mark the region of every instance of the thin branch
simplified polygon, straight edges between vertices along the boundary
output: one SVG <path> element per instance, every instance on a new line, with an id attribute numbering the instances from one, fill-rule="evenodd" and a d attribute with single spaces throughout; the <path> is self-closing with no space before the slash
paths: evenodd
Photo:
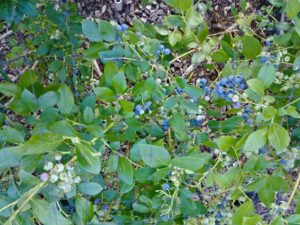
<path id="1" fill-rule="evenodd" d="M 12 30 L 10 30 L 8 31 L 2 35 L 0 37 L 0 41 L 4 39 L 12 34 L 13 34 Z"/>
<path id="2" fill-rule="evenodd" d="M 102 75 L 102 73 L 100 69 L 96 60 L 93 60 L 94 67 L 96 72 L 97 72 L 98 76 L 101 77 Z"/>

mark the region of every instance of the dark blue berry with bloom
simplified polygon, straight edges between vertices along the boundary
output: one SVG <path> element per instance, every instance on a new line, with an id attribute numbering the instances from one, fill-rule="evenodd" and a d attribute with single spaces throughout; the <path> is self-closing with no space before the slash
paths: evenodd
<path id="1" fill-rule="evenodd" d="M 183 94 L 183 91 L 180 87 L 176 87 L 176 92 L 179 94 Z"/>
<path id="2" fill-rule="evenodd" d="M 102 206 L 102 211 L 103 211 L 107 210 L 109 206 L 106 204 Z"/>
<path id="3" fill-rule="evenodd" d="M 268 58 L 264 56 L 260 58 L 260 62 L 263 64 L 267 62 L 268 60 Z"/>
<path id="4" fill-rule="evenodd" d="M 261 148 L 259 148 L 259 153 L 262 154 L 266 154 L 267 152 L 267 148 L 263 147 Z"/>
<path id="5" fill-rule="evenodd" d="M 213 92 L 216 95 L 220 98 L 225 99 L 225 100 L 230 102 L 231 101 L 233 102 L 232 106 L 234 107 L 232 108 L 240 108 L 239 98 L 237 94 L 247 88 L 247 84 L 242 76 L 238 76 L 230 75 L 230 76 L 226 78 L 222 78 L 220 81 L 216 82 L 215 88 Z"/>
<path id="6" fill-rule="evenodd" d="M 161 44 L 158 49 L 157 52 L 157 54 L 169 55 L 171 52 L 172 51 L 168 48 L 165 48 L 165 46 Z"/>
<path id="7" fill-rule="evenodd" d="M 166 183 L 165 182 L 162 186 L 162 190 L 166 191 L 170 189 L 170 185 Z"/>
<path id="8" fill-rule="evenodd" d="M 170 126 L 169 121 L 168 120 L 164 120 L 162 124 L 162 128 L 164 131 L 168 131 Z"/>
<path id="9" fill-rule="evenodd" d="M 144 114 L 146 109 L 145 108 L 145 107 L 139 104 L 135 106 L 133 111 L 135 114 L 136 115 L 140 115 Z"/>
<path id="10" fill-rule="evenodd" d="M 206 79 L 205 78 L 201 78 L 199 81 L 199 86 L 204 90 L 205 96 L 209 96 L 211 94 L 211 90 L 210 87 L 207 86 L 207 82 L 208 83 Z"/>
<path id="11" fill-rule="evenodd" d="M 167 222 L 169 220 L 169 216 L 167 215 L 162 215 L 161 219 L 165 222 Z"/>
<path id="12" fill-rule="evenodd" d="M 125 33 L 128 28 L 128 25 L 124 24 L 120 24 L 122 25 L 116 25 L 116 30 L 122 33 Z"/>

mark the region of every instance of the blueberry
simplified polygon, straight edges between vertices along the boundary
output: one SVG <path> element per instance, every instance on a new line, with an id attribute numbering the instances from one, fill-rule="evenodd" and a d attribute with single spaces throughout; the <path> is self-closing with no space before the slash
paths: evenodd
<path id="1" fill-rule="evenodd" d="M 116 25 L 116 30 L 120 32 L 122 32 L 122 27 L 120 25 Z"/>
<path id="2" fill-rule="evenodd" d="M 224 86 L 225 86 L 227 82 L 227 78 L 223 78 L 222 80 L 221 78 L 220 84 Z"/>
<path id="3" fill-rule="evenodd" d="M 215 216 L 216 220 L 218 220 L 219 221 L 223 216 L 221 212 L 219 211 L 218 211 Z"/>
<path id="4" fill-rule="evenodd" d="M 231 75 L 227 78 L 232 81 L 233 79 L 234 81 L 235 76 L 233 75 Z"/>
<path id="5" fill-rule="evenodd" d="M 178 94 L 182 94 L 183 92 L 183 91 L 180 87 L 176 87 L 176 90 Z"/>
<path id="6" fill-rule="evenodd" d="M 167 222 L 169 220 L 169 216 L 168 215 L 164 215 L 161 217 L 164 222 Z"/>
<path id="7" fill-rule="evenodd" d="M 266 154 L 267 152 L 267 148 L 263 147 L 261 148 L 259 148 L 259 153 L 262 154 Z"/>
<path id="8" fill-rule="evenodd" d="M 240 102 L 234 102 L 233 104 L 233 108 L 240 108 Z"/>
<path id="9" fill-rule="evenodd" d="M 205 94 L 206 96 L 210 95 L 211 90 L 209 90 L 211 89 L 207 86 L 204 87 Z"/>
<path id="10" fill-rule="evenodd" d="M 205 78 L 201 78 L 200 80 L 200 84 L 204 85 L 203 86 L 207 84 L 207 80 Z"/>
<path id="11" fill-rule="evenodd" d="M 162 50 L 160 51 L 164 50 L 164 45 L 160 45 L 159 48 L 159 50 Z"/>
<path id="12" fill-rule="evenodd" d="M 137 111 L 141 111 L 143 109 L 142 105 L 139 104 L 135 106 L 135 110 Z"/>
<path id="13" fill-rule="evenodd" d="M 268 49 L 271 45 L 271 43 L 268 39 L 266 42 L 266 47 L 268 47 Z"/>
<path id="14" fill-rule="evenodd" d="M 279 162 L 280 164 L 284 166 L 285 165 L 287 164 L 287 161 L 283 159 L 282 158 Z"/>
<path id="15" fill-rule="evenodd" d="M 145 104 L 146 108 L 149 108 L 150 107 L 152 103 L 150 102 L 146 102 Z"/>
<path id="16" fill-rule="evenodd" d="M 246 121 L 247 125 L 251 125 L 253 121 L 251 119 L 247 119 Z"/>
<path id="17" fill-rule="evenodd" d="M 239 77 L 235 77 L 234 79 L 234 83 L 237 85 L 241 83 L 242 81 L 243 80 Z"/>
<path id="18" fill-rule="evenodd" d="M 104 211 L 108 209 L 110 207 L 106 204 L 102 206 L 102 211 Z"/>
<path id="19" fill-rule="evenodd" d="M 260 60 L 261 63 L 263 64 L 267 62 L 268 58 L 266 57 L 261 57 Z"/>
<path id="20" fill-rule="evenodd" d="M 124 24 L 121 24 L 122 31 L 124 32 L 128 29 L 128 25 Z"/>
<path id="21" fill-rule="evenodd" d="M 99 205 L 101 202 L 102 201 L 101 198 L 97 198 L 96 200 L 95 198 L 94 204 Z"/>
<path id="22" fill-rule="evenodd" d="M 163 50 L 163 54 L 168 55 L 171 53 L 170 49 L 167 48 Z"/>
<path id="23" fill-rule="evenodd" d="M 162 190 L 166 191 L 170 189 L 170 188 L 169 184 L 165 183 L 162 185 Z"/>

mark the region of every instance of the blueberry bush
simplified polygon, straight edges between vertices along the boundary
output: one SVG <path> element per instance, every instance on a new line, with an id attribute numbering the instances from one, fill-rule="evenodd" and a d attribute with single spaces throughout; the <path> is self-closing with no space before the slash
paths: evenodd
<path id="1" fill-rule="evenodd" d="M 161 24 L 154 25 L 135 20 L 130 24 L 118 24 L 114 21 L 81 18 L 74 3 L 65 3 L 61 7 L 49 1 L 5 0 L 0 2 L 0 28 L 10 27 L 13 33 L 22 33 L 24 39 L 21 43 L 13 36 L 6 37 L 10 49 L 5 55 L 6 60 L 0 62 L 0 107 L 0 223 L 6 225 L 29 225 L 33 224 L 58 225 L 170 224 L 235 225 L 300 225 L 300 177 L 299 173 L 300 159 L 300 2 L 296 0 L 269 0 L 268 4 L 255 13 L 250 10 L 252 6 L 245 0 L 240 1 L 240 7 L 231 9 L 233 25 L 221 32 L 213 32 L 206 16 L 212 5 L 199 1 L 164 0 L 175 12 L 167 15 Z M 174 63 L 186 58 L 190 59 L 190 67 L 181 74 L 171 70 Z"/>

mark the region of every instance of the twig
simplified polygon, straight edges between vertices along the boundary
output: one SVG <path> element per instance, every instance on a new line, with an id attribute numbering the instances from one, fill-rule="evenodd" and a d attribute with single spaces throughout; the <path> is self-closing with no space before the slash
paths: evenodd
<path id="1" fill-rule="evenodd" d="M 12 78 L 12 81 L 15 82 L 17 81 L 24 72 L 30 68 L 30 65 L 27 65 L 18 75 Z M 38 60 L 36 60 L 33 64 L 31 68 L 34 70 L 38 63 Z"/>
<path id="2" fill-rule="evenodd" d="M 293 190 L 289 199 L 287 203 L 287 208 L 288 208 L 292 201 L 297 190 L 300 183 L 300 172 L 298 172 L 298 177 Z"/>
<path id="3" fill-rule="evenodd" d="M 11 35 L 13 33 L 12 30 L 9 30 L 9 31 L 0 36 L 0 41 Z"/>
<path id="4" fill-rule="evenodd" d="M 100 69 L 96 60 L 93 60 L 93 63 L 96 71 L 100 78 L 102 75 L 102 73 Z"/>

